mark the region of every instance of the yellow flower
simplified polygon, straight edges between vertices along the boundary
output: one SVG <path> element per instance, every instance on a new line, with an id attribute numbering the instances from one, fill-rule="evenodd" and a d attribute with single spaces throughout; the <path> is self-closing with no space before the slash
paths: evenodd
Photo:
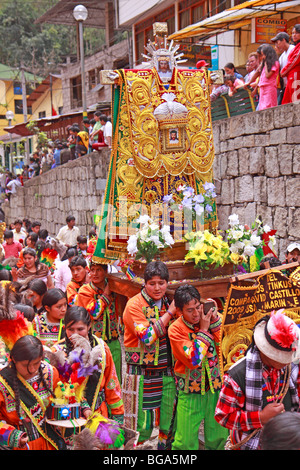
<path id="1" fill-rule="evenodd" d="M 240 255 L 237 253 L 231 253 L 230 258 L 230 259 L 234 264 L 238 264 L 240 259 Z"/>

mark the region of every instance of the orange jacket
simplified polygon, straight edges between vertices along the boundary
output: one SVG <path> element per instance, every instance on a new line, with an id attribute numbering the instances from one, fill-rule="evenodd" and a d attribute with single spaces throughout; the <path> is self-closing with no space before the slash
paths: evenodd
<path id="1" fill-rule="evenodd" d="M 169 337 L 173 354 L 176 360 L 174 370 L 175 374 L 180 378 L 179 383 L 182 389 L 187 393 L 197 392 L 206 393 L 209 384 L 210 391 L 219 390 L 221 385 L 221 379 L 218 360 L 221 322 L 220 318 L 211 325 L 209 331 L 200 330 L 196 333 L 192 326 L 187 324 L 181 315 L 169 328 Z"/>

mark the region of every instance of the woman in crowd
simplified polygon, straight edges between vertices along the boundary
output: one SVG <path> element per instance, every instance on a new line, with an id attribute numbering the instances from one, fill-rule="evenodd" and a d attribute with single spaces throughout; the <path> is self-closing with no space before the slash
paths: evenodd
<path id="1" fill-rule="evenodd" d="M 35 279 L 42 279 L 47 285 L 49 289 L 54 287 L 54 285 L 49 268 L 44 264 L 39 262 L 36 252 L 33 248 L 25 248 L 23 251 L 23 255 L 24 265 L 19 269 L 15 272 L 12 273 L 14 281 L 21 282 L 31 277 Z"/>
<path id="2" fill-rule="evenodd" d="M 277 106 L 277 97 L 278 79 L 280 67 L 277 55 L 275 49 L 270 45 L 264 45 L 262 48 L 262 54 L 263 62 L 262 62 L 260 79 L 258 84 L 260 92 L 259 93 L 259 110 L 261 110 Z"/>
<path id="3" fill-rule="evenodd" d="M 66 295 L 62 290 L 55 288 L 51 288 L 43 296 L 42 304 L 44 312 L 39 315 L 36 315 L 33 322 L 33 327 L 36 332 L 37 337 L 39 338 L 44 346 L 51 347 L 55 343 L 61 340 L 65 336 L 64 319 L 67 309 L 67 300 Z"/>
<path id="4" fill-rule="evenodd" d="M 239 79 L 243 79 L 243 77 L 236 69 L 233 63 L 227 63 L 224 67 L 225 74 L 231 76 L 233 75 L 234 77 Z"/>
<path id="5" fill-rule="evenodd" d="M 29 284 L 27 297 L 31 300 L 35 313 L 39 315 L 40 314 L 44 311 L 44 308 L 42 302 L 44 296 L 47 291 L 47 287 L 45 283 L 42 279 L 33 279 Z"/>
<path id="6" fill-rule="evenodd" d="M 86 407 L 90 409 L 88 415 L 98 410 L 103 416 L 113 418 L 120 423 L 123 423 L 124 408 L 121 393 L 121 387 L 117 376 L 115 367 L 110 350 L 105 342 L 91 333 L 91 320 L 86 308 L 75 306 L 69 306 L 65 318 L 65 324 L 66 334 L 63 340 L 55 344 L 52 348 L 53 352 L 60 350 L 64 351 L 67 358 L 73 350 L 74 346 L 72 335 L 76 334 L 81 336 L 89 341 L 91 348 L 102 345 L 102 356 L 100 359 L 99 369 L 90 376 L 85 389 Z"/>
<path id="7" fill-rule="evenodd" d="M 287 77 L 287 83 L 284 95 L 282 100 L 282 104 L 285 104 L 296 101 L 300 99 L 300 24 L 296 24 L 292 31 L 292 39 L 295 45 L 294 49 L 291 52 L 288 57 L 286 66 L 281 70 L 281 77 Z"/>
<path id="8" fill-rule="evenodd" d="M 0 371 L 0 418 L 1 422 L 0 429 L 0 443 L 12 449 L 27 450 L 57 450 L 66 448 L 64 442 L 46 422 L 45 417 L 47 406 L 59 379 L 57 370 L 48 363 L 43 361 L 43 346 L 39 339 L 30 335 L 26 335 L 17 340 L 10 353 L 10 363 Z"/>

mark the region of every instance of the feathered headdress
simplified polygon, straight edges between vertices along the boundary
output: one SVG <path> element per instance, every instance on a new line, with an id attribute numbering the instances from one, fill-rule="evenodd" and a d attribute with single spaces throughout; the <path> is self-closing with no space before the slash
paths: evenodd
<path id="1" fill-rule="evenodd" d="M 299 329 L 294 321 L 287 315 L 283 309 L 271 312 L 270 316 L 268 319 L 261 321 L 255 326 L 254 333 L 254 340 L 256 345 L 260 352 L 261 352 L 270 359 L 283 364 L 288 364 L 294 360 L 296 352 L 299 348 Z"/>
<path id="2" fill-rule="evenodd" d="M 33 335 L 33 328 L 31 322 L 28 321 L 21 312 L 14 309 L 14 305 L 16 296 L 15 292 L 11 289 L 11 284 L 9 283 L 4 284 L 0 283 L 0 335 L 7 348 L 11 350 L 17 340 L 22 337 L 26 335 Z"/>
<path id="3" fill-rule="evenodd" d="M 118 449 L 123 446 L 124 442 L 125 442 L 124 429 L 122 429 L 121 425 L 115 421 L 104 417 L 99 413 L 95 411 L 89 418 L 85 426 L 85 428 L 90 430 L 92 434 L 97 438 L 103 447 L 103 449 Z"/>
<path id="4" fill-rule="evenodd" d="M 101 372 L 102 370 L 105 353 L 101 343 L 92 349 L 89 340 L 77 334 L 73 334 L 70 339 L 75 346 L 67 358 L 62 350 L 58 350 L 53 353 L 47 354 L 52 365 L 56 367 L 59 373 L 60 381 L 55 392 L 56 399 L 52 399 L 55 404 L 79 403 L 83 398 L 83 394 L 86 383 L 88 379 L 96 370 Z"/>
<path id="5" fill-rule="evenodd" d="M 271 312 L 271 316 L 272 322 L 271 328 L 269 330 L 270 337 L 282 348 L 291 349 L 295 350 L 295 346 L 293 345 L 297 339 L 297 328 L 294 322 L 289 319 L 284 313 L 283 309 L 276 312 L 275 311 Z"/>

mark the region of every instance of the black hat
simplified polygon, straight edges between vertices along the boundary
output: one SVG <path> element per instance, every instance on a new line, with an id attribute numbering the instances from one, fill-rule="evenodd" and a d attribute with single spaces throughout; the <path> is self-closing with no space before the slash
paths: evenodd
<path id="1" fill-rule="evenodd" d="M 288 41 L 289 43 L 290 38 L 288 34 L 285 32 L 280 32 L 273 38 L 271 38 L 272 43 L 273 42 L 276 42 L 277 40 L 281 40 L 285 39 L 287 43 Z"/>

